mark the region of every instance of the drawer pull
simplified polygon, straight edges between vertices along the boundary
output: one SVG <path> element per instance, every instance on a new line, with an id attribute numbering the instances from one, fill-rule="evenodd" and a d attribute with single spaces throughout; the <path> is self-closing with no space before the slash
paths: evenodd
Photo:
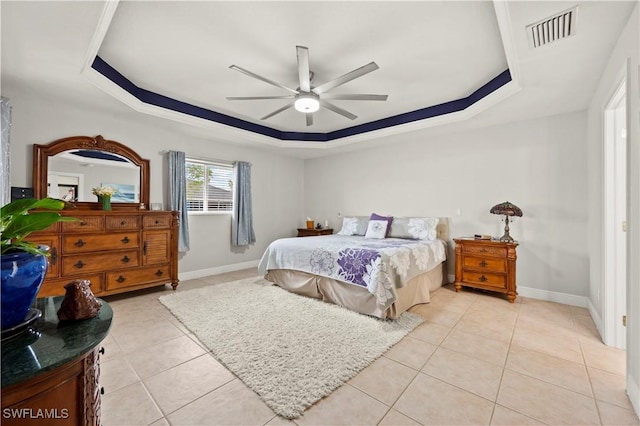
<path id="1" fill-rule="evenodd" d="M 121 241 L 122 243 L 126 244 L 130 242 L 130 241 L 126 235 Z"/>
<path id="2" fill-rule="evenodd" d="M 484 267 L 488 266 L 487 265 L 487 264 L 483 259 L 479 264 L 479 266 Z"/>
<path id="3" fill-rule="evenodd" d="M 129 257 L 125 255 L 121 260 L 122 262 L 127 263 L 131 260 L 130 259 Z"/>
<path id="4" fill-rule="evenodd" d="M 87 224 L 87 222 L 83 221 L 81 221 L 79 225 L 82 226 L 86 226 Z"/>
<path id="5" fill-rule="evenodd" d="M 145 241 L 143 245 L 143 254 L 146 255 L 147 255 L 147 242 Z"/>
<path id="6" fill-rule="evenodd" d="M 126 220 L 125 222 L 124 220 L 120 222 L 120 225 L 123 226 L 126 224 Z"/>
<path id="7" fill-rule="evenodd" d="M 73 265 L 77 268 L 82 268 L 85 264 L 80 260 L 75 264 Z"/>
<path id="8" fill-rule="evenodd" d="M 158 220 L 155 220 L 155 223 L 156 225 L 160 223 L 159 222 Z"/>
<path id="9" fill-rule="evenodd" d="M 98 352 L 102 355 L 106 354 L 105 353 L 105 351 L 104 347 L 101 347 L 99 351 Z"/>
<path id="10" fill-rule="evenodd" d="M 81 239 L 80 239 L 73 244 L 78 247 L 83 247 L 86 243 Z"/>
<path id="11" fill-rule="evenodd" d="M 483 282 L 487 281 L 487 278 L 483 275 L 481 275 L 479 279 L 482 283 Z"/>
<path id="12" fill-rule="evenodd" d="M 116 280 L 117 282 L 121 283 L 125 281 L 126 279 L 126 278 L 120 275 Z"/>
<path id="13" fill-rule="evenodd" d="M 481 248 L 479 251 L 479 252 L 484 253 L 488 252 L 487 251 L 487 249 L 485 248 Z"/>
<path id="14" fill-rule="evenodd" d="M 58 248 L 54 247 L 51 250 L 51 257 L 50 255 L 51 263 L 52 265 L 56 265 L 58 256 L 57 249 Z"/>
<path id="15" fill-rule="evenodd" d="M 104 387 L 101 387 L 100 390 L 100 394 L 103 395 L 104 395 L 105 392 Z"/>
<path id="16" fill-rule="evenodd" d="M 163 271 L 159 269 L 158 269 L 156 273 L 154 274 L 159 277 L 163 275 Z"/>

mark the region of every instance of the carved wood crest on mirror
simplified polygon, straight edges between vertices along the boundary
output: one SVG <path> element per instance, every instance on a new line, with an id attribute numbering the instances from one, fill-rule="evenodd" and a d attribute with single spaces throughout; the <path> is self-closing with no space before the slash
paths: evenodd
<path id="1" fill-rule="evenodd" d="M 118 142 L 104 139 L 101 135 L 95 137 L 85 136 L 75 136 L 59 139 L 47 144 L 33 144 L 33 184 L 35 197 L 39 199 L 46 197 L 59 198 L 71 202 L 79 209 L 99 210 L 100 206 L 92 188 L 103 186 L 113 187 L 117 192 L 111 198 L 112 210 L 138 210 L 143 206 L 148 209 L 149 204 L 150 182 L 149 160 L 142 158 L 130 148 Z"/>

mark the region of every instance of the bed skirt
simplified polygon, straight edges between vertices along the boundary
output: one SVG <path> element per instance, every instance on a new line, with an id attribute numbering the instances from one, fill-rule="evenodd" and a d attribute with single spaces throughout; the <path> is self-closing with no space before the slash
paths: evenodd
<path id="1" fill-rule="evenodd" d="M 385 319 L 395 319 L 412 306 L 430 301 L 430 292 L 440 287 L 443 283 L 444 276 L 443 272 L 444 262 L 432 269 L 410 280 L 404 287 L 397 289 L 397 298 L 391 306 L 384 310 L 378 305 L 375 296 L 366 289 L 358 286 L 300 271 L 281 269 L 268 270 L 264 278 L 293 293 L 318 299 L 341 306 L 357 312 Z"/>

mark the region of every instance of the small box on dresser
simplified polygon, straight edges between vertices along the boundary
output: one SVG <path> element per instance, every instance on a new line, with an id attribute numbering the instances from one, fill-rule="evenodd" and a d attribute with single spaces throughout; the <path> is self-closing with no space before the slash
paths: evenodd
<path id="1" fill-rule="evenodd" d="M 471 238 L 454 238 L 456 255 L 455 266 L 455 281 L 454 285 L 457 292 L 464 286 L 498 292 L 506 294 L 509 302 L 513 303 L 517 296 L 516 278 L 517 242 L 506 242 L 495 240 L 486 240 Z"/>

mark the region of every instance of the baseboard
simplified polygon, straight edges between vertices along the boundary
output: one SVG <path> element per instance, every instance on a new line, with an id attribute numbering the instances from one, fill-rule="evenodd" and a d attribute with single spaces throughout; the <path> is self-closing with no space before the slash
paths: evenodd
<path id="1" fill-rule="evenodd" d="M 591 300 L 592 299 L 588 299 L 588 304 L 587 308 L 589 312 L 600 335 L 601 336 L 603 336 L 602 321 L 601 317 L 597 311 Z"/>
<path id="2" fill-rule="evenodd" d="M 560 303 L 575 306 L 587 308 L 590 301 L 587 297 L 539 289 L 528 287 L 517 286 L 517 291 L 520 296 Z"/>
<path id="3" fill-rule="evenodd" d="M 192 279 L 196 279 L 213 275 L 245 269 L 256 267 L 258 266 L 259 260 L 253 260 L 255 261 L 250 261 L 239 263 L 204 269 L 179 273 L 179 280 L 184 281 Z"/>
<path id="4" fill-rule="evenodd" d="M 637 416 L 640 417 L 640 385 L 628 373 L 626 377 L 627 379 L 627 389 L 626 387 L 627 394 Z"/>

